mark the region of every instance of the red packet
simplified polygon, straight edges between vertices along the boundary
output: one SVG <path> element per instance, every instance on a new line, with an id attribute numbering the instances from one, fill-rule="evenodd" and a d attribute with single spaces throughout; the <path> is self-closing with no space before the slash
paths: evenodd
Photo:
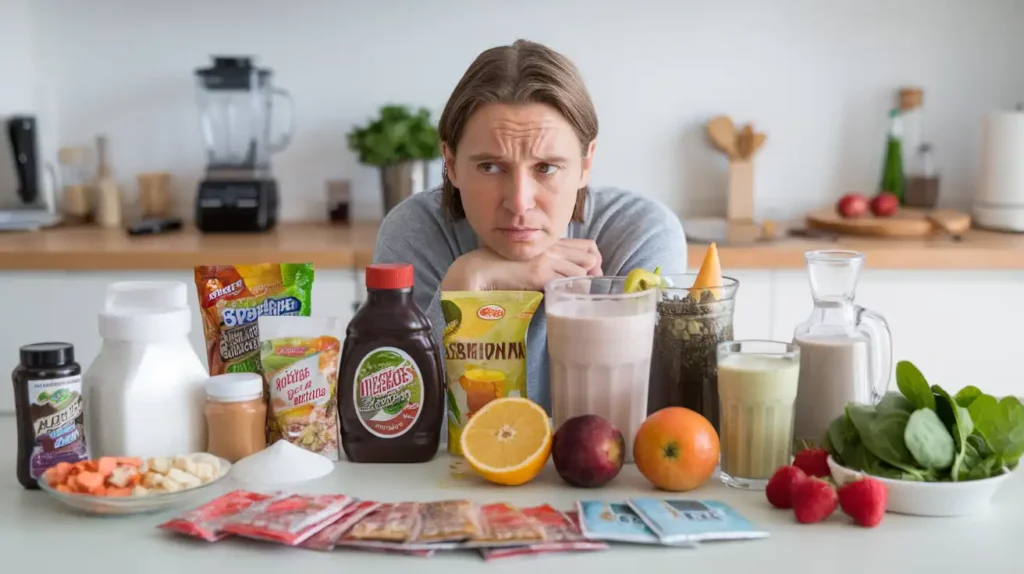
<path id="1" fill-rule="evenodd" d="M 587 540 L 581 533 L 575 512 L 563 513 L 548 505 L 540 506 L 522 509 L 523 514 L 538 522 L 543 527 L 546 541 L 534 544 L 512 548 L 494 548 L 480 550 L 484 560 L 557 552 L 596 550 L 608 549 L 607 543 Z"/>
<path id="2" fill-rule="evenodd" d="M 540 522 L 525 514 L 521 509 L 505 503 L 483 505 L 480 510 L 482 526 L 482 532 L 467 542 L 462 546 L 468 548 L 490 548 L 528 545 L 542 543 L 546 538 L 546 534 Z"/>
<path id="3" fill-rule="evenodd" d="M 228 537 L 231 534 L 223 530 L 224 524 L 238 514 L 249 508 L 252 504 L 270 499 L 274 495 L 235 490 L 160 524 L 159 528 L 212 542 Z"/>
<path id="4" fill-rule="evenodd" d="M 229 520 L 223 527 L 224 531 L 240 536 L 294 546 L 299 544 L 334 522 L 352 501 L 351 497 L 344 495 L 303 495 L 293 494 L 278 497 L 255 504 Z"/>
<path id="5" fill-rule="evenodd" d="M 334 522 L 299 545 L 304 548 L 325 551 L 333 550 L 338 539 L 352 528 L 352 526 L 381 505 L 381 503 L 372 501 L 359 501 L 351 504 L 343 510 Z"/>

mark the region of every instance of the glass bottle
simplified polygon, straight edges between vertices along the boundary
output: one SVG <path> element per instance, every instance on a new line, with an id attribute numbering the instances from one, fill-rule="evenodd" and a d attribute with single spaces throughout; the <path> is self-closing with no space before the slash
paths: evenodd
<path id="1" fill-rule="evenodd" d="M 922 143 L 918 148 L 917 153 L 907 170 L 906 205 L 911 207 L 930 208 L 936 208 L 939 190 L 939 176 L 936 168 L 931 143 Z"/>
<path id="2" fill-rule="evenodd" d="M 895 109 L 889 112 L 890 124 L 888 133 L 885 158 L 879 191 L 892 193 L 899 199 L 900 203 L 904 204 L 905 196 L 904 190 L 905 186 L 903 168 L 903 160 L 901 140 L 902 134 L 902 123 L 899 110 Z"/>
<path id="3" fill-rule="evenodd" d="M 795 328 L 793 341 L 800 347 L 800 366 L 794 425 L 795 449 L 819 443 L 832 420 L 843 413 L 847 403 L 876 404 L 887 390 L 892 368 L 892 350 L 891 333 L 884 317 L 854 303 L 856 285 L 865 259 L 864 254 L 854 251 L 827 250 L 806 252 L 805 257 L 813 300 L 813 309 L 809 318 Z"/>

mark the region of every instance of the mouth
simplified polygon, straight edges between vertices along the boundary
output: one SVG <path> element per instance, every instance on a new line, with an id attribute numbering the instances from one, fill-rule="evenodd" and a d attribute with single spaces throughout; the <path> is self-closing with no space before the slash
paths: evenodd
<path id="1" fill-rule="evenodd" d="M 496 230 L 506 238 L 514 242 L 527 242 L 531 240 L 539 230 L 534 228 L 522 227 L 507 227 L 503 228 L 499 228 Z"/>

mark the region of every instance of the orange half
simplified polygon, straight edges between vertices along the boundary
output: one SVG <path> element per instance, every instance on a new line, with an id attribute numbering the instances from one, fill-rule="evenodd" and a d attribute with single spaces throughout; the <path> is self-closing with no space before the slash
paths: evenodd
<path id="1" fill-rule="evenodd" d="M 552 431 L 549 417 L 541 407 L 529 399 L 514 397 L 494 399 L 487 403 L 468 420 L 461 434 L 461 450 L 468 464 L 485 479 L 493 483 L 512 486 L 527 483 L 537 476 L 546 464 L 551 451 Z"/>

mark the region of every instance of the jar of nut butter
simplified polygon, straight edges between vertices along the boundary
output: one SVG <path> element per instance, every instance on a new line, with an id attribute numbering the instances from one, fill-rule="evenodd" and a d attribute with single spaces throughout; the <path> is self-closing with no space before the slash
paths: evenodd
<path id="1" fill-rule="evenodd" d="M 229 373 L 210 377 L 206 384 L 207 401 L 205 408 L 208 430 L 208 453 L 221 457 L 233 463 L 266 448 L 266 429 L 267 406 L 264 400 L 262 376 L 257 373 Z"/>

